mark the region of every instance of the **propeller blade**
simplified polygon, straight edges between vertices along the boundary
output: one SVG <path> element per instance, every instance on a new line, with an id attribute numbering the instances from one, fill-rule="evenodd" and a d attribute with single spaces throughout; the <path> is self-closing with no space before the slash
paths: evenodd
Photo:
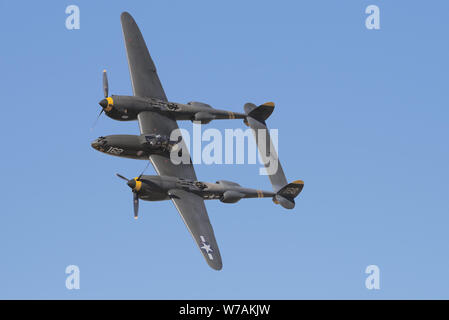
<path id="1" fill-rule="evenodd" d="M 108 80 L 106 70 L 103 70 L 103 88 L 104 96 L 106 99 L 109 95 L 108 94 L 109 89 L 108 86 Z"/>
<path id="2" fill-rule="evenodd" d="M 137 193 L 135 192 L 133 192 L 133 197 L 134 213 L 134 219 L 137 219 L 138 217 L 139 202 Z"/>
<path id="3" fill-rule="evenodd" d="M 99 118 L 100 118 L 101 115 L 104 111 L 104 109 L 101 109 L 101 110 L 93 124 L 91 128 L 91 130 L 93 130 L 97 123 Z"/>
<path id="4" fill-rule="evenodd" d="M 148 167 L 150 163 L 150 161 L 148 161 L 147 164 L 142 172 L 138 177 L 137 180 L 140 180 L 144 173 Z"/>
<path id="5" fill-rule="evenodd" d="M 116 174 L 117 176 L 122 179 L 126 181 L 129 181 L 127 178 L 117 173 Z"/>

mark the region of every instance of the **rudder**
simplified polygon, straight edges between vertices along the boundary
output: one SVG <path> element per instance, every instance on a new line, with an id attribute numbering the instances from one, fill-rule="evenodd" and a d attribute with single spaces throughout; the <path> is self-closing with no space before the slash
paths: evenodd
<path id="1" fill-rule="evenodd" d="M 279 190 L 273 198 L 273 202 L 274 202 L 283 206 L 284 208 L 289 209 L 293 209 L 295 205 L 295 203 L 294 198 L 297 197 L 302 190 L 304 186 L 304 182 L 302 180 L 298 180 L 293 182 L 286 185 Z"/>
<path id="2" fill-rule="evenodd" d="M 265 123 L 265 120 L 272 114 L 274 110 L 274 106 L 275 106 L 273 102 L 268 102 L 258 106 L 258 107 L 251 103 L 248 103 L 244 105 L 244 109 L 246 114 L 250 117 L 253 118 L 262 123 Z M 245 124 L 249 125 L 248 124 L 247 120 L 245 118 Z"/>

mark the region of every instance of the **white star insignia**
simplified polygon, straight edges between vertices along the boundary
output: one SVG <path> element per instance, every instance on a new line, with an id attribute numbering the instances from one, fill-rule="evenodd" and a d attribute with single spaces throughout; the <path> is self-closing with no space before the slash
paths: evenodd
<path id="1" fill-rule="evenodd" d="M 201 242 L 202 242 L 202 246 L 199 247 L 204 250 L 208 256 L 210 260 L 213 260 L 213 255 L 211 254 L 213 251 L 213 250 L 209 244 L 207 242 L 204 236 L 200 236 Z"/>
<path id="2" fill-rule="evenodd" d="M 203 243 L 203 246 L 200 248 L 203 249 L 207 252 L 205 253 L 208 253 L 213 251 L 210 246 L 209 244 Z"/>

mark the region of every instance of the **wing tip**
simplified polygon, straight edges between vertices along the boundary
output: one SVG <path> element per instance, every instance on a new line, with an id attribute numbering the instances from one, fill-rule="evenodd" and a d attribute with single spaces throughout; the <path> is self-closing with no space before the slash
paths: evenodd
<path id="1" fill-rule="evenodd" d="M 122 24 L 127 23 L 125 22 L 132 23 L 136 21 L 134 19 L 131 15 L 131 14 L 126 11 L 122 12 L 120 16 Z"/>
<path id="2" fill-rule="evenodd" d="M 209 263 L 209 266 L 213 269 L 217 271 L 223 270 L 222 269 L 223 266 L 221 261 L 217 262 L 219 263 Z"/>
<path id="3" fill-rule="evenodd" d="M 121 14 L 121 18 L 130 17 L 131 17 L 130 13 L 126 11 L 123 11 Z"/>

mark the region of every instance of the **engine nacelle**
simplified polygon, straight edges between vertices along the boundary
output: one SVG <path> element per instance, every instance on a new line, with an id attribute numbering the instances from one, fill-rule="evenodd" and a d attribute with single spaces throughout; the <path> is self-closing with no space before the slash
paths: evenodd
<path id="1" fill-rule="evenodd" d="M 202 123 L 200 124 L 207 124 L 212 121 L 215 117 L 215 116 L 207 112 L 204 112 L 200 111 L 202 112 L 197 112 L 194 117 L 194 121 L 198 121 Z"/>
<path id="2" fill-rule="evenodd" d="M 244 197 L 244 194 L 241 193 L 236 191 L 230 190 L 225 192 L 224 192 L 221 198 L 220 199 L 221 202 L 226 203 L 235 203 L 237 202 Z"/>
<path id="3" fill-rule="evenodd" d="M 115 120 L 124 121 L 136 120 L 139 112 L 146 110 L 150 110 L 148 101 L 144 98 L 133 96 L 127 96 L 113 95 L 107 98 L 100 101 L 100 105 L 104 108 L 105 114 L 109 117 Z"/>

